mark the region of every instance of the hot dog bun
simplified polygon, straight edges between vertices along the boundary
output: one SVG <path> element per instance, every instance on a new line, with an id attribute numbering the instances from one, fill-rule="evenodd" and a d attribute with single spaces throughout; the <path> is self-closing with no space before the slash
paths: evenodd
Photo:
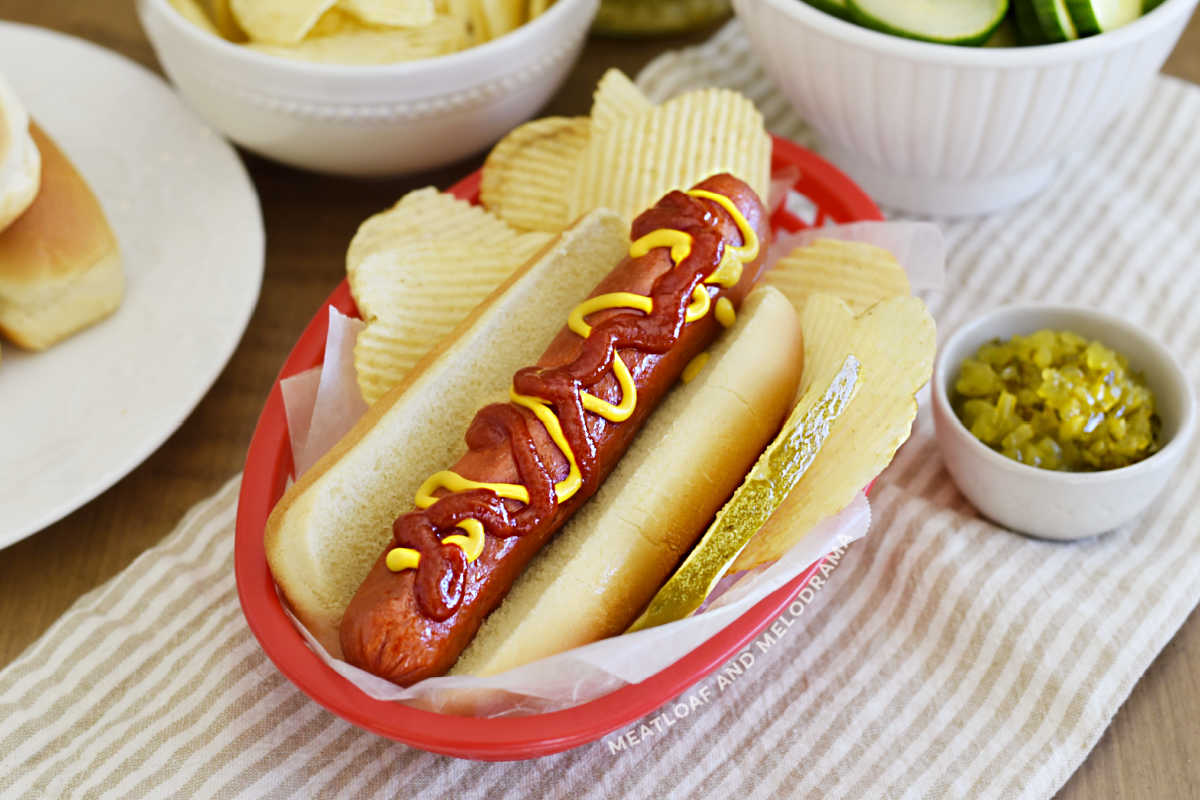
<path id="1" fill-rule="evenodd" d="M 673 391 L 655 412 L 594 498 L 575 514 L 514 585 L 504 603 L 491 614 L 452 670 L 452 674 L 489 675 L 622 632 L 645 606 L 753 464 L 790 409 L 802 367 L 803 351 L 799 320 L 791 304 L 776 289 L 762 288 L 753 292 L 741 308 L 736 325 L 710 350 L 709 359 L 694 379 Z"/>
<path id="2" fill-rule="evenodd" d="M 569 308 L 618 263 L 628 248 L 627 224 L 610 211 L 594 211 L 558 237 L 483 302 L 396 387 L 377 401 L 347 435 L 287 491 L 269 517 L 264 542 L 271 571 L 296 615 L 332 654 L 340 653 L 338 629 L 346 607 L 391 537 L 394 518 L 411 508 L 413 494 L 428 475 L 431 464 L 451 463 L 463 448 L 464 427 L 481 403 L 503 399 L 513 372 L 536 358 L 562 325 L 560 309 Z"/>
<path id="3" fill-rule="evenodd" d="M 98 200 L 65 155 L 35 124 L 29 128 L 42 158 L 41 186 L 30 207 L 0 234 L 0 331 L 15 343 L 29 349 L 41 350 L 106 316 L 118 307 L 124 292 L 124 282 L 117 242 Z"/>

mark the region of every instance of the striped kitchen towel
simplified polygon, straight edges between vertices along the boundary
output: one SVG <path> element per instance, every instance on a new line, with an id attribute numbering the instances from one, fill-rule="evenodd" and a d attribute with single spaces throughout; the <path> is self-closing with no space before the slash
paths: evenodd
<path id="1" fill-rule="evenodd" d="M 1196 443 L 1160 503 L 1136 523 L 1098 539 L 1066 545 L 1027 540 L 982 521 L 956 491 L 941 462 L 926 418 L 873 492 L 874 533 L 847 551 L 801 613 L 751 644 L 740 659 L 634 725 L 587 746 L 532 762 L 477 763 L 424 753 L 363 732 L 327 712 L 293 688 L 263 656 L 240 616 L 233 580 L 233 529 L 238 480 L 192 510 L 174 533 L 107 584 L 84 597 L 0 676 L 0 796 L 6 797 L 540 797 L 777 797 L 1047 798 L 1084 759 L 1133 685 L 1200 599 L 1200 529 L 1191 513 L 1200 503 L 1200 461 Z M 931 306 L 944 330 L 1002 302 L 1022 299 L 1067 300 L 1116 311 L 1164 340 L 1200 384 L 1200 226 L 1200 90 L 1162 77 L 1091 150 L 1068 158 L 1053 184 L 1041 195 L 1006 213 L 944 224 L 949 246 L 948 290 Z M 807 132 L 764 78 L 735 23 L 698 49 L 668 55 L 648 67 L 639 82 L 656 99 L 698 84 L 731 85 L 755 98 L 775 131 L 807 143 Z"/>

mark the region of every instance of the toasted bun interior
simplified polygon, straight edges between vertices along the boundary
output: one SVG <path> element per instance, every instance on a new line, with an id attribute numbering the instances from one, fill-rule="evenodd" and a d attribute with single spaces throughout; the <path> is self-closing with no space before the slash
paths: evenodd
<path id="1" fill-rule="evenodd" d="M 479 306 L 397 386 L 377 401 L 351 431 L 287 491 L 269 517 L 264 541 L 271 572 L 298 618 L 334 654 L 340 653 L 337 632 L 344 610 L 391 537 L 391 524 L 398 515 L 411 509 L 416 490 L 434 469 L 453 463 L 465 449 L 463 438 L 473 413 L 484 404 L 505 399 L 514 371 L 537 360 L 546 345 L 562 326 L 563 313 L 587 294 L 625 256 L 628 245 L 627 226 L 613 213 L 598 209 L 561 234 Z"/>
<path id="2" fill-rule="evenodd" d="M 41 186 L 34 201 L 25 213 L 0 233 L 0 331 L 17 344 L 30 349 L 41 350 L 111 313 L 119 304 L 125 288 L 117 242 L 98 200 L 72 164 L 48 136 L 34 124 L 30 130 L 42 160 Z"/>
<path id="3" fill-rule="evenodd" d="M 488 675 L 622 632 L 648 602 L 739 483 L 786 416 L 801 374 L 803 351 L 799 319 L 790 303 L 776 289 L 762 288 L 749 295 L 735 326 L 715 344 L 704 367 L 692 381 L 673 390 L 651 417 L 599 492 L 571 519 L 518 580 L 502 605 L 489 616 L 451 674 Z"/>

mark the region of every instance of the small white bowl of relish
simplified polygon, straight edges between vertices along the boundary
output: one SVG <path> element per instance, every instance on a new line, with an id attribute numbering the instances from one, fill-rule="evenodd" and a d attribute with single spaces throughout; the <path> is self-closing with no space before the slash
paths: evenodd
<path id="1" fill-rule="evenodd" d="M 935 424 L 941 453 L 954 482 L 982 515 L 1014 531 L 1045 539 L 1074 540 L 1110 531 L 1133 520 L 1153 503 L 1178 467 L 1196 427 L 1196 403 L 1190 384 L 1175 358 L 1159 341 L 1119 317 L 1087 308 L 1045 305 L 1023 305 L 998 308 L 960 327 L 943 344 L 935 364 L 932 391 Z M 1013 447 L 1011 437 L 1005 447 L 992 448 L 979 439 L 959 416 L 967 400 L 956 389 L 965 361 L 975 357 L 983 346 L 1046 330 L 1071 333 L 1091 342 L 1097 342 L 1127 359 L 1131 379 L 1143 381 L 1153 397 L 1155 441 L 1148 455 L 1117 468 L 1049 469 L 1016 460 L 1036 449 Z M 1042 451 L 1059 451 L 1055 442 L 1042 442 Z M 1112 416 L 1113 430 L 1124 430 L 1118 415 Z M 1029 412 L 1031 393 L 1026 398 L 1024 413 Z M 1029 437 L 1026 429 L 1015 438 Z"/>

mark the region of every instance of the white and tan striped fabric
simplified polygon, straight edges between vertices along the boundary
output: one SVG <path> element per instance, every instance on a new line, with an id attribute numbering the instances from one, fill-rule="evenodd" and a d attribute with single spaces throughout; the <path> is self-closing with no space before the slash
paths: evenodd
<path id="1" fill-rule="evenodd" d="M 288 683 L 262 655 L 241 618 L 233 585 L 232 544 L 236 480 L 187 515 L 178 530 L 107 585 L 82 598 L 41 640 L 0 675 L 0 797 L 395 797 L 776 797 L 1046 798 L 1052 795 L 1084 758 L 1136 681 L 1200 598 L 1200 530 L 1190 512 L 1200 503 L 1198 444 L 1157 508 L 1135 524 L 1095 541 L 1058 545 L 1025 540 L 978 519 L 947 478 L 927 425 L 920 425 L 874 494 L 875 529 L 865 542 L 850 546 L 822 588 L 750 648 L 741 674 L 713 675 L 646 719 L 591 745 L 534 762 L 486 764 L 431 755 L 363 733 L 312 703 Z M 1051 188 L 1022 207 L 986 218 L 948 223 L 950 289 L 933 306 L 941 325 L 951 327 L 981 309 L 1019 298 L 1067 299 L 1117 311 L 1164 339 L 1200 384 L 1200 182 L 1200 90 L 1162 78 L 1091 150 L 1068 159 Z M 698 83 L 728 84 L 752 94 L 777 130 L 805 141 L 804 131 L 756 68 L 738 29 L 732 25 L 708 45 L 718 56 L 677 55 L 658 61 L 641 78 L 656 98 Z"/>

